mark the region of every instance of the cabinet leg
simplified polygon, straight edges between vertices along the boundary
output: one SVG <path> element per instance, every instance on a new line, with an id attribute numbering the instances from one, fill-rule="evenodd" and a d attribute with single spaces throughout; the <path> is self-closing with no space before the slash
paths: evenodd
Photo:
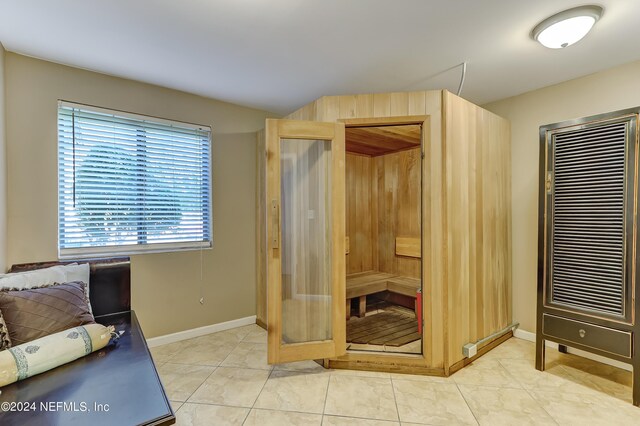
<path id="1" fill-rule="evenodd" d="M 538 331 L 538 336 L 536 336 L 536 355 L 535 366 L 537 370 L 541 371 L 545 371 L 545 340 L 540 337 L 540 333 Z"/>
<path id="2" fill-rule="evenodd" d="M 637 361 L 633 366 L 633 396 L 632 394 L 633 405 L 640 407 L 640 367 Z"/>
<path id="3" fill-rule="evenodd" d="M 640 354 L 639 350 L 640 346 L 640 333 L 634 333 L 634 347 L 633 360 L 632 369 L 633 367 L 632 397 L 633 405 L 640 407 Z"/>
<path id="4" fill-rule="evenodd" d="M 567 346 L 563 345 L 558 345 L 558 350 L 560 353 L 564 353 L 564 354 L 568 353 Z"/>
<path id="5" fill-rule="evenodd" d="M 346 299 L 346 319 L 347 321 L 350 319 L 351 313 L 351 299 Z"/>
<path id="6" fill-rule="evenodd" d="M 358 315 L 361 319 L 362 318 L 365 316 L 366 312 L 366 295 L 364 296 L 360 296 L 359 299 L 359 306 Z"/>

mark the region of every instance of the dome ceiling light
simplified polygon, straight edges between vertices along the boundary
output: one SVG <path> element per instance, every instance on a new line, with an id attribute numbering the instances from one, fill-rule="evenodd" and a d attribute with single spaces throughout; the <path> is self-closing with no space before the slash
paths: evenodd
<path id="1" fill-rule="evenodd" d="M 585 5 L 563 11 L 548 18 L 539 23 L 531 32 L 531 37 L 546 47 L 553 49 L 559 49 L 567 47 L 581 40 L 591 29 L 603 14 L 603 8 L 595 5 Z"/>

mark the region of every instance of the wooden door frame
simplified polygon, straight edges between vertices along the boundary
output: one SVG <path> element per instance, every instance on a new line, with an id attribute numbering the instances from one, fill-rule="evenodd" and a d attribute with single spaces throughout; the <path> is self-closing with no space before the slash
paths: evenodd
<path id="1" fill-rule="evenodd" d="M 431 227 L 430 218 L 431 199 L 429 189 L 427 185 L 431 171 L 431 142 L 441 143 L 441 141 L 432 141 L 431 134 L 431 115 L 406 115 L 408 116 L 337 119 L 338 122 L 344 123 L 345 127 L 370 127 L 418 124 L 422 126 L 421 148 L 421 211 L 422 275 L 421 280 L 423 292 L 423 318 L 432 318 L 432 303 L 438 303 L 427 296 L 431 295 L 430 289 L 432 284 L 427 278 L 431 259 L 427 257 L 431 251 L 430 231 Z M 348 352 L 342 356 L 323 360 L 325 367 L 397 372 L 414 373 L 438 376 L 444 376 L 448 373 L 444 367 L 433 367 L 430 352 L 427 347 L 431 342 L 431 329 L 440 325 L 444 329 L 445 322 L 443 317 L 438 321 L 433 320 L 430 327 L 423 327 L 422 340 L 422 354 L 398 354 L 383 352 Z M 447 346 L 443 344 L 442 351 Z"/>

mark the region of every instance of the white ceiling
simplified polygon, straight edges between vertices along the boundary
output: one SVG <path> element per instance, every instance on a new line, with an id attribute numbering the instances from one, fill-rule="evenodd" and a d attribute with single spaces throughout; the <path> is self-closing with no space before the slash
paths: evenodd
<path id="1" fill-rule="evenodd" d="M 322 95 L 330 95 L 446 88 L 455 92 L 460 78 L 460 68 L 449 69 L 464 61 L 468 61 L 468 72 L 462 96 L 479 104 L 507 97 L 640 59 L 640 0 L 595 0 L 605 8 L 604 16 L 584 40 L 564 50 L 549 50 L 529 39 L 529 32 L 540 21 L 555 12 L 586 3 L 573 0 L 111 0 L 0 0 L 0 40 L 7 50 L 48 60 L 280 113 L 288 113 Z"/>

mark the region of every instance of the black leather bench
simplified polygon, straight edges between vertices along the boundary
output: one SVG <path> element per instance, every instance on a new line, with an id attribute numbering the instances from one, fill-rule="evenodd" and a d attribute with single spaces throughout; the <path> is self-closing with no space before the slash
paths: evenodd
<path id="1" fill-rule="evenodd" d="M 97 322 L 106 325 L 114 325 L 117 331 L 124 331 L 118 342 L 70 363 L 33 377 L 0 388 L 0 425 L 119 425 L 169 425 L 175 423 L 175 417 L 150 354 L 143 334 L 134 312 L 130 308 L 130 269 L 129 258 L 115 258 L 77 261 L 91 263 L 90 296 L 93 311 Z M 72 262 L 44 262 L 12 266 L 11 272 L 30 270 Z M 3 403 L 10 403 L 13 408 L 22 408 L 16 411 L 3 411 Z"/>

